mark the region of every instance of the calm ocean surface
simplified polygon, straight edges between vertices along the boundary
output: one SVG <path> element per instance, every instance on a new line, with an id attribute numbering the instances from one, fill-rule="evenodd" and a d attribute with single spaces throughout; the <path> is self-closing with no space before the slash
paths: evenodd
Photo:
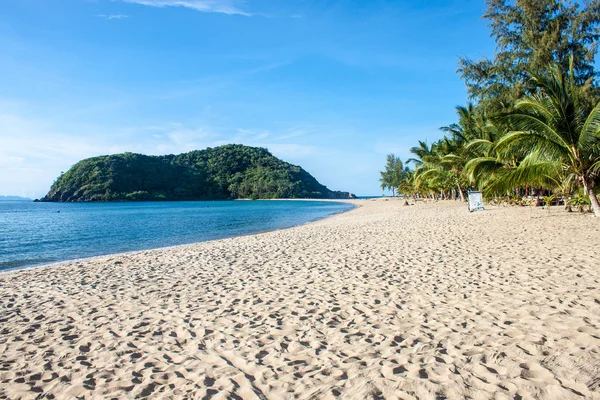
<path id="1" fill-rule="evenodd" d="M 250 234 L 295 226 L 326 217 L 353 208 L 350 204 L 315 201 L 274 201 L 224 201 L 113 203 L 38 203 L 18 201 L 0 201 L 0 270 L 9 269 L 87 257 L 170 246 Z"/>

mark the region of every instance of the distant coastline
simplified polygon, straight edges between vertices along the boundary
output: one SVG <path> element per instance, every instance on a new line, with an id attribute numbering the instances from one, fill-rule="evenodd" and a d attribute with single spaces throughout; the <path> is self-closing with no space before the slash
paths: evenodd
<path id="1" fill-rule="evenodd" d="M 5 195 L 0 195 L 0 201 L 33 201 L 33 199 L 28 198 L 19 196 Z"/>

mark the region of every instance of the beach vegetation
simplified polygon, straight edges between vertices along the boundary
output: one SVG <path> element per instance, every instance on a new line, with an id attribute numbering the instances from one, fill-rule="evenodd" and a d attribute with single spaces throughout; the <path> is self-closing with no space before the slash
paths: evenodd
<path id="1" fill-rule="evenodd" d="M 300 167 L 283 161 L 273 156 L 267 149 L 240 145 L 225 145 L 177 155 L 153 156 L 130 153 L 94 157 L 80 161 L 66 172 L 58 177 L 42 201 L 146 201 L 169 200 L 213 200 L 247 198 L 252 199 L 296 198 L 349 198 L 351 194 L 344 192 L 334 192 L 318 182 L 314 177 Z"/>
<path id="2" fill-rule="evenodd" d="M 410 187 L 408 187 L 408 183 L 412 181 L 410 176 L 412 173 L 408 167 L 404 165 L 400 158 L 395 156 L 394 154 L 388 154 L 385 169 L 380 172 L 380 183 L 383 190 L 391 190 L 393 198 L 396 194 L 396 190 L 400 194 L 410 192 Z"/>
<path id="3" fill-rule="evenodd" d="M 464 200 L 466 191 L 471 189 L 482 190 L 487 201 L 517 205 L 541 205 L 543 196 L 547 207 L 553 200 L 582 211 L 590 209 L 600 217 L 600 206 L 597 195 L 600 184 L 600 91 L 594 66 L 600 32 L 600 0 L 590 1 L 583 4 L 558 0 L 488 0 L 484 19 L 488 20 L 496 46 L 495 58 L 476 61 L 466 58 L 460 59 L 459 68 L 472 102 L 456 108 L 457 122 L 441 128 L 443 137 L 429 145 L 423 140 L 410 150 L 413 157 L 406 161 L 415 170 L 406 176 L 415 196 L 447 199 L 452 198 Z"/>
<path id="4" fill-rule="evenodd" d="M 573 58 L 573 76 L 576 84 L 580 86 L 592 83 L 597 78 L 594 64 L 599 36 L 598 23 L 600 19 L 600 1 L 594 0 L 580 2 L 561 0 L 487 0 L 483 18 L 487 22 L 496 45 L 494 57 L 475 60 L 465 57 L 460 58 L 458 70 L 466 84 L 469 96 L 481 106 L 492 112 L 509 110 L 515 101 L 534 90 L 530 81 L 530 73 L 543 74 L 551 64 L 556 63 L 564 71 L 569 69 L 569 60 Z M 584 99 L 589 103 L 594 102 L 594 94 Z"/>

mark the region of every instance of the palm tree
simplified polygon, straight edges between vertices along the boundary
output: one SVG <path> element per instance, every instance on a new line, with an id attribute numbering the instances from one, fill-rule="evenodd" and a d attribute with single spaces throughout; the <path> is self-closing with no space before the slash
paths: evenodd
<path id="1" fill-rule="evenodd" d="M 428 187 L 428 182 L 424 182 L 419 176 L 420 171 L 422 171 L 424 167 L 424 163 L 432 160 L 435 156 L 432 150 L 432 146 L 429 146 L 425 141 L 419 141 L 419 146 L 412 147 L 410 151 L 416 158 L 409 158 L 406 162 L 406 164 L 412 163 L 414 166 L 414 172 L 412 178 L 413 188 L 416 193 L 428 196 L 430 193 L 433 197 L 433 192 L 436 189 Z"/>
<path id="2" fill-rule="evenodd" d="M 560 174 L 562 179 L 572 179 L 582 185 L 591 203 L 595 216 L 600 216 L 600 205 L 594 191 L 595 180 L 600 174 L 600 101 L 589 113 L 580 100 L 581 88 L 576 86 L 572 74 L 566 77 L 557 64 L 549 68 L 548 74 L 532 74 L 532 81 L 537 89 L 536 93 L 517 102 L 514 111 L 502 117 L 511 124 L 514 130 L 501 138 L 496 145 L 496 151 L 520 154 L 528 154 L 509 180 L 517 181 L 536 180 L 556 180 Z"/>
<path id="3" fill-rule="evenodd" d="M 414 178 L 415 187 L 422 190 L 429 188 L 431 192 L 438 192 L 445 198 L 449 192 L 458 194 L 462 201 L 465 201 L 464 187 L 466 183 L 465 176 L 463 172 L 466 156 L 463 145 L 464 141 L 461 139 L 444 137 L 444 138 L 436 142 L 429 148 L 425 142 L 420 141 L 418 147 L 413 147 L 410 151 L 418 158 L 410 158 L 407 162 L 413 162 L 416 166 Z M 458 124 L 454 124 L 449 127 L 442 128 L 442 130 L 449 129 L 456 129 L 457 133 L 461 128 Z"/>
<path id="4" fill-rule="evenodd" d="M 412 162 L 417 170 L 424 162 L 428 162 L 430 158 L 434 156 L 432 149 L 426 142 L 419 141 L 419 146 L 413 147 L 409 151 L 417 157 L 415 158 L 409 158 L 406 162 L 407 164 Z"/>
<path id="5" fill-rule="evenodd" d="M 404 167 L 401 181 L 398 187 L 398 195 L 402 194 L 403 197 L 406 197 L 410 195 L 414 195 L 415 190 L 414 183 L 414 172 L 408 167 Z"/>
<path id="6" fill-rule="evenodd" d="M 497 145 L 504 132 L 508 132 L 510 130 L 508 126 L 503 126 L 485 117 L 481 128 L 479 137 L 471 140 L 466 144 L 465 149 L 470 153 L 471 157 L 466 163 L 464 167 L 469 181 L 477 188 L 484 191 L 485 197 L 490 198 L 497 195 L 506 194 L 516 189 L 521 185 L 532 182 L 517 182 L 514 180 L 507 179 L 519 165 L 527 154 L 517 154 L 516 152 L 498 151 Z"/>
<path id="7" fill-rule="evenodd" d="M 442 131 L 452 132 L 454 137 L 451 139 L 444 138 L 436 148 L 437 152 L 441 154 L 440 165 L 445 168 L 450 175 L 453 183 L 457 190 L 462 201 L 466 201 L 465 197 L 464 188 L 467 183 L 467 178 L 465 168 L 466 163 L 474 156 L 465 145 L 468 138 L 475 137 L 474 132 L 467 132 L 459 121 L 459 124 L 454 124 L 450 127 L 442 127 Z M 459 113 L 465 108 L 458 107 Z M 453 132 L 453 126 L 459 129 Z"/>
<path id="8" fill-rule="evenodd" d="M 460 144 L 465 143 L 475 139 L 481 138 L 481 122 L 478 117 L 478 113 L 476 108 L 472 103 L 468 103 L 467 106 L 457 106 L 456 109 L 458 116 L 458 122 L 447 126 L 441 127 L 440 130 L 451 135 L 451 137 L 458 141 Z"/>

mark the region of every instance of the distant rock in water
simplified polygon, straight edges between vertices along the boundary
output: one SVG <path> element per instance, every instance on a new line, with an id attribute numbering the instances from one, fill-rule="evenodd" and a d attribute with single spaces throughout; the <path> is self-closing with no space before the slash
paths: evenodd
<path id="1" fill-rule="evenodd" d="M 152 156 L 128 153 L 84 159 L 59 176 L 52 186 L 48 194 L 39 201 L 52 202 L 129 201 L 162 200 L 196 200 L 245 198 L 256 199 L 291 198 L 312 198 L 341 199 L 356 198 L 352 193 L 331 191 L 303 169 L 274 157 L 267 149 L 237 145 L 226 145 L 177 155 Z"/>

